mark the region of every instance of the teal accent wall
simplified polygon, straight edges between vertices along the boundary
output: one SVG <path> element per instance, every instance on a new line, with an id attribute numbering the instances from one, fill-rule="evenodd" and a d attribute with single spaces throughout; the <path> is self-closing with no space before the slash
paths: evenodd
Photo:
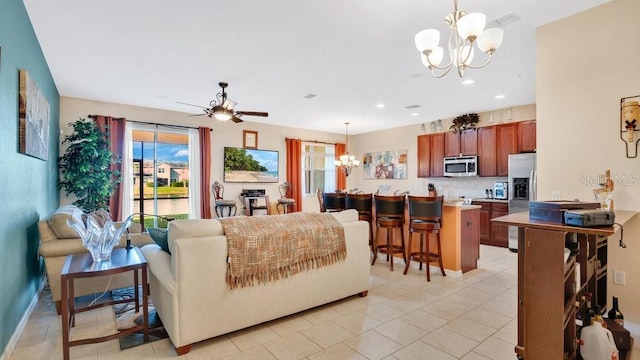
<path id="1" fill-rule="evenodd" d="M 8 342 L 18 326 L 21 319 L 38 290 L 44 271 L 43 263 L 38 257 L 39 234 L 37 228 L 37 221 L 51 214 L 59 206 L 59 193 L 57 189 L 59 141 L 59 95 L 24 6 L 22 0 L 1 0 L 0 5 L 0 161 L 2 168 L 0 176 L 0 251 L 0 354 L 4 352 Z M 18 69 L 26 69 L 50 104 L 49 153 L 46 161 L 18 153 Z"/>

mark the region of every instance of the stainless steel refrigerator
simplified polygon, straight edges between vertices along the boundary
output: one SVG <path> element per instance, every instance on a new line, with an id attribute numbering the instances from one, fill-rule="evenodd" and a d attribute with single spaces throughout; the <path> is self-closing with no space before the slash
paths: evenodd
<path id="1" fill-rule="evenodd" d="M 525 154 L 515 154 L 509 155 L 508 172 L 508 183 L 509 213 L 515 213 L 529 210 L 529 201 L 535 201 L 537 197 L 537 193 L 536 189 L 537 185 L 536 153 L 527 153 Z M 518 228 L 510 225 L 509 230 L 509 240 L 508 245 L 510 250 L 516 251 L 518 244 L 517 238 L 518 234 Z"/>

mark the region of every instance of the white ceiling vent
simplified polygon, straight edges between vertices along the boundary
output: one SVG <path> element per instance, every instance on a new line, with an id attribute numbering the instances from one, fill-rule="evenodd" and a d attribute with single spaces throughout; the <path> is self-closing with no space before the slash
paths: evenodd
<path id="1" fill-rule="evenodd" d="M 505 15 L 488 22 L 487 23 L 485 27 L 486 28 L 503 27 L 517 21 L 522 19 L 519 16 L 513 12 L 510 13 Z"/>

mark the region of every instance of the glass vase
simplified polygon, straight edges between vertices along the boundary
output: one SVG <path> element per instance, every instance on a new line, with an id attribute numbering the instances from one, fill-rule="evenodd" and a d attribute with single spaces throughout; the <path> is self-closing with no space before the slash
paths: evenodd
<path id="1" fill-rule="evenodd" d="M 78 235 L 82 239 L 83 245 L 90 253 L 94 262 L 101 262 L 110 260 L 113 249 L 119 242 L 121 236 L 127 229 L 131 225 L 132 217 L 127 218 L 118 228 L 111 219 L 108 213 L 102 209 L 88 214 L 83 214 L 79 216 L 75 214 L 67 222 L 70 227 L 75 230 Z"/>

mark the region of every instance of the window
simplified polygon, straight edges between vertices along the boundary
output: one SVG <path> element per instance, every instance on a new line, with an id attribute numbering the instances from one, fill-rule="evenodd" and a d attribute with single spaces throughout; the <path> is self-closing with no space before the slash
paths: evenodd
<path id="1" fill-rule="evenodd" d="M 336 178 L 335 171 L 335 146 L 313 143 L 303 143 L 303 177 L 302 175 L 303 187 L 307 195 L 315 194 L 317 189 L 326 192 L 334 191 Z"/>

